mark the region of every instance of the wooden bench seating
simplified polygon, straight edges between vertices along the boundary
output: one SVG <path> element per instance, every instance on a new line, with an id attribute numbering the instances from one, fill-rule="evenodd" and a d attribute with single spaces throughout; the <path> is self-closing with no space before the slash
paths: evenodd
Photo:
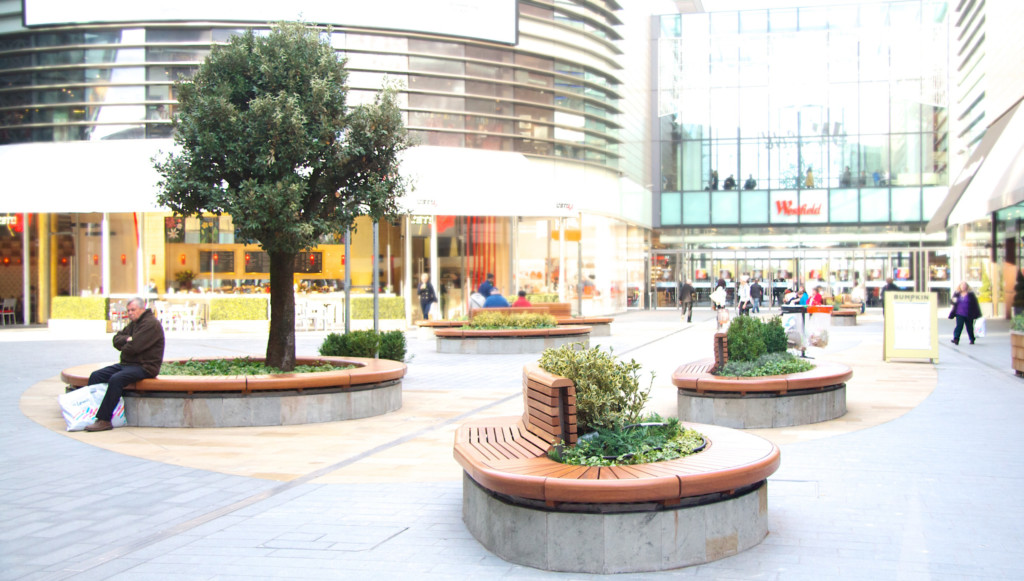
<path id="1" fill-rule="evenodd" d="M 702 433 L 707 441 L 706 450 L 688 457 L 659 463 L 611 467 L 590 467 L 565 465 L 547 458 L 547 451 L 560 440 L 575 442 L 575 390 L 570 380 L 547 373 L 535 365 L 526 365 L 523 376 L 524 416 L 496 418 L 467 423 L 459 428 L 455 437 L 454 455 L 469 477 L 484 488 L 499 494 L 542 502 L 552 509 L 562 503 L 630 503 L 653 502 L 668 506 L 677 505 L 685 498 L 734 491 L 763 481 L 778 468 L 780 461 L 779 449 L 767 440 L 731 429 L 699 424 L 686 424 Z"/>
<path id="2" fill-rule="evenodd" d="M 856 310 L 834 310 L 832 313 L 832 324 L 836 326 L 856 326 L 860 307 L 858 305 Z"/>
<path id="3" fill-rule="evenodd" d="M 245 394 L 262 391 L 293 390 L 300 392 L 309 389 L 348 387 L 375 384 L 401 379 L 406 373 L 405 363 L 382 359 L 330 357 L 297 358 L 296 363 L 302 365 L 325 361 L 337 365 L 357 365 L 354 369 L 308 373 L 293 373 L 269 375 L 235 376 L 160 376 L 140 381 L 125 387 L 126 391 L 158 393 L 184 393 L 190 395 L 202 393 L 233 392 Z M 90 374 L 106 364 L 85 364 L 66 369 L 61 372 L 62 381 L 75 388 L 87 385 Z M 201 360 L 210 358 L 196 358 Z"/>

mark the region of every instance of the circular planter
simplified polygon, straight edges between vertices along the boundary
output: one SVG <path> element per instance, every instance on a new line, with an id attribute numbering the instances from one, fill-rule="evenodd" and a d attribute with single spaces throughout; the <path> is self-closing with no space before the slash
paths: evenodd
<path id="1" fill-rule="evenodd" d="M 441 329 L 435 327 L 437 353 L 474 354 L 517 354 L 540 353 L 549 348 L 556 348 L 567 343 L 580 343 L 589 348 L 590 326 L 559 326 L 554 328 L 536 329 L 510 329 L 482 330 L 458 328 Z"/>
<path id="2" fill-rule="evenodd" d="M 705 360 L 680 367 L 673 375 L 672 382 L 678 387 L 677 406 L 680 420 L 706 423 L 740 429 L 785 427 L 815 423 L 835 419 L 846 413 L 846 383 L 852 376 L 851 368 L 837 363 L 819 362 L 814 369 L 802 373 L 762 377 L 723 377 L 709 374 L 714 360 Z"/>
<path id="3" fill-rule="evenodd" d="M 381 415 L 401 408 L 401 378 L 406 374 L 406 366 L 401 362 L 360 358 L 316 357 L 297 359 L 297 364 L 330 363 L 356 365 L 354 369 L 309 373 L 243 376 L 160 376 L 138 382 L 124 391 L 125 411 L 129 426 L 191 428 L 236 427 L 288 425 L 347 420 Z M 62 371 L 62 380 L 73 386 L 86 386 L 90 373 L 102 365 L 83 365 Z"/>
<path id="4" fill-rule="evenodd" d="M 1024 333 L 1010 330 L 1011 361 L 1012 367 L 1018 377 L 1024 377 Z"/>

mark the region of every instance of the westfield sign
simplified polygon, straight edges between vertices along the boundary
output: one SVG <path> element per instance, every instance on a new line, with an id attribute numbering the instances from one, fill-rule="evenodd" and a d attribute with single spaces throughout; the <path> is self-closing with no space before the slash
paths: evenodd
<path id="1" fill-rule="evenodd" d="M 798 206 L 791 200 L 777 200 L 776 203 L 777 214 L 789 216 L 814 215 L 821 215 L 821 204 L 802 204 Z"/>

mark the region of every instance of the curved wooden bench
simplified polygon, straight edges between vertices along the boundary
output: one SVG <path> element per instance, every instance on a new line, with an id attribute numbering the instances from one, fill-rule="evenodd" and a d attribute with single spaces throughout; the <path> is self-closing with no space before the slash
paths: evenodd
<path id="1" fill-rule="evenodd" d="M 125 391 L 160 393 L 184 393 L 190 395 L 207 392 L 230 392 L 247 393 L 275 390 L 294 390 L 300 392 L 304 390 L 377 384 L 403 378 L 408 368 L 404 363 L 381 359 L 330 357 L 296 358 L 296 365 L 305 365 L 326 362 L 336 365 L 356 365 L 354 369 L 307 373 L 289 373 L 269 375 L 234 376 L 159 376 L 143 380 L 126 386 Z M 108 364 L 86 364 L 64 369 L 61 373 L 61 380 L 70 386 L 77 388 L 87 385 L 90 373 Z M 208 357 L 193 359 L 197 361 L 217 359 Z M 182 363 L 187 360 L 175 360 Z"/>
<path id="2" fill-rule="evenodd" d="M 672 382 L 678 389 L 678 409 L 680 419 L 723 425 L 734 428 L 765 428 L 801 425 L 834 419 L 846 413 L 845 385 L 854 373 L 849 367 L 837 363 L 817 361 L 815 368 L 801 373 L 761 377 L 733 377 L 713 375 L 714 359 L 705 359 L 680 366 L 672 375 Z"/>
<path id="3" fill-rule="evenodd" d="M 536 365 L 526 365 L 523 376 L 524 415 L 520 417 L 501 417 L 462 424 L 455 434 L 454 457 L 464 469 L 464 519 L 471 532 L 486 547 L 506 560 L 548 570 L 607 573 L 662 570 L 715 560 L 758 544 L 767 533 L 765 480 L 780 467 L 780 451 L 773 443 L 751 434 L 717 426 L 685 424 L 703 434 L 708 444 L 703 451 L 688 457 L 656 463 L 609 467 L 572 466 L 553 461 L 546 454 L 555 443 L 576 441 L 575 388 L 569 379 L 545 372 Z M 532 551 L 523 547 L 546 546 L 559 543 L 559 551 Z M 656 546 L 655 555 L 634 548 Z M 608 551 L 609 543 L 625 548 L 621 551 Z M 642 526 L 636 526 L 637 513 L 644 513 Z M 715 532 L 705 528 L 704 522 L 715 522 Z M 573 535 L 571 544 L 564 542 L 567 535 Z"/>
<path id="4" fill-rule="evenodd" d="M 297 358 L 297 364 L 328 362 L 337 365 L 355 365 L 355 368 L 321 372 L 241 376 L 157 376 L 127 386 L 123 396 L 129 425 L 151 427 L 226 427 L 288 425 L 355 419 L 383 414 L 401 408 L 402 380 L 407 369 L 404 363 L 388 360 L 336 357 Z M 60 378 L 73 388 L 87 385 L 90 373 L 104 365 L 78 365 L 62 371 Z"/>

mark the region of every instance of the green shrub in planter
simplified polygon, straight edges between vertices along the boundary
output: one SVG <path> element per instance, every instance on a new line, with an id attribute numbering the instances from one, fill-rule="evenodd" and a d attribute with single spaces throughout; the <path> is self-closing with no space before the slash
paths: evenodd
<path id="1" fill-rule="evenodd" d="M 565 377 L 573 381 L 576 389 L 577 423 L 581 434 L 601 428 L 609 428 L 637 422 L 648 399 L 651 387 L 643 391 L 640 387 L 640 364 L 632 360 L 628 363 L 616 360 L 610 352 L 601 351 L 599 346 L 585 350 L 579 342 L 554 349 L 548 349 L 543 352 L 539 364 L 545 371 Z M 650 380 L 653 385 L 653 373 Z"/>
<path id="2" fill-rule="evenodd" d="M 71 296 L 58 296 L 52 298 L 50 318 L 55 319 L 96 320 L 107 320 L 109 315 L 109 299 L 101 296 L 75 297 Z"/>
<path id="3" fill-rule="evenodd" d="M 402 297 L 379 297 L 379 319 L 405 319 L 405 299 Z M 373 319 L 373 296 L 367 297 L 360 296 L 351 298 L 351 319 Z"/>
<path id="4" fill-rule="evenodd" d="M 1024 333 L 1024 314 L 1020 314 L 1013 317 L 1011 330 L 1018 332 Z"/>
<path id="5" fill-rule="evenodd" d="M 761 332 L 763 341 L 764 341 L 767 353 L 775 353 L 787 351 L 787 338 L 785 330 L 782 324 L 780 316 L 776 316 L 761 324 Z"/>
<path id="6" fill-rule="evenodd" d="M 536 293 L 534 294 L 527 294 L 527 300 L 534 304 L 541 303 L 554 303 L 559 302 L 558 293 Z"/>
<path id="7" fill-rule="evenodd" d="M 405 361 L 407 350 L 405 334 L 401 329 L 380 333 L 378 358 L 403 362 Z"/>
<path id="8" fill-rule="evenodd" d="M 319 349 L 319 353 L 324 356 L 357 357 L 374 358 L 376 354 L 380 359 L 387 359 L 404 362 L 407 351 L 405 335 L 403 331 L 398 330 L 381 333 L 377 333 L 372 330 L 357 330 L 345 334 L 331 333 L 326 336 Z"/>
<path id="9" fill-rule="evenodd" d="M 513 313 L 496 311 L 478 310 L 474 315 L 469 325 L 463 327 L 467 329 L 525 329 L 552 328 L 557 326 L 557 321 L 552 315 L 545 313 Z"/>
<path id="10" fill-rule="evenodd" d="M 267 320 L 268 300 L 264 298 L 211 298 L 210 303 L 210 320 L 217 321 L 262 320 Z"/>
<path id="11" fill-rule="evenodd" d="M 759 319 L 748 316 L 739 316 L 732 320 L 727 333 L 728 361 L 753 361 L 767 352 L 765 341 L 761 328 L 762 324 Z"/>

